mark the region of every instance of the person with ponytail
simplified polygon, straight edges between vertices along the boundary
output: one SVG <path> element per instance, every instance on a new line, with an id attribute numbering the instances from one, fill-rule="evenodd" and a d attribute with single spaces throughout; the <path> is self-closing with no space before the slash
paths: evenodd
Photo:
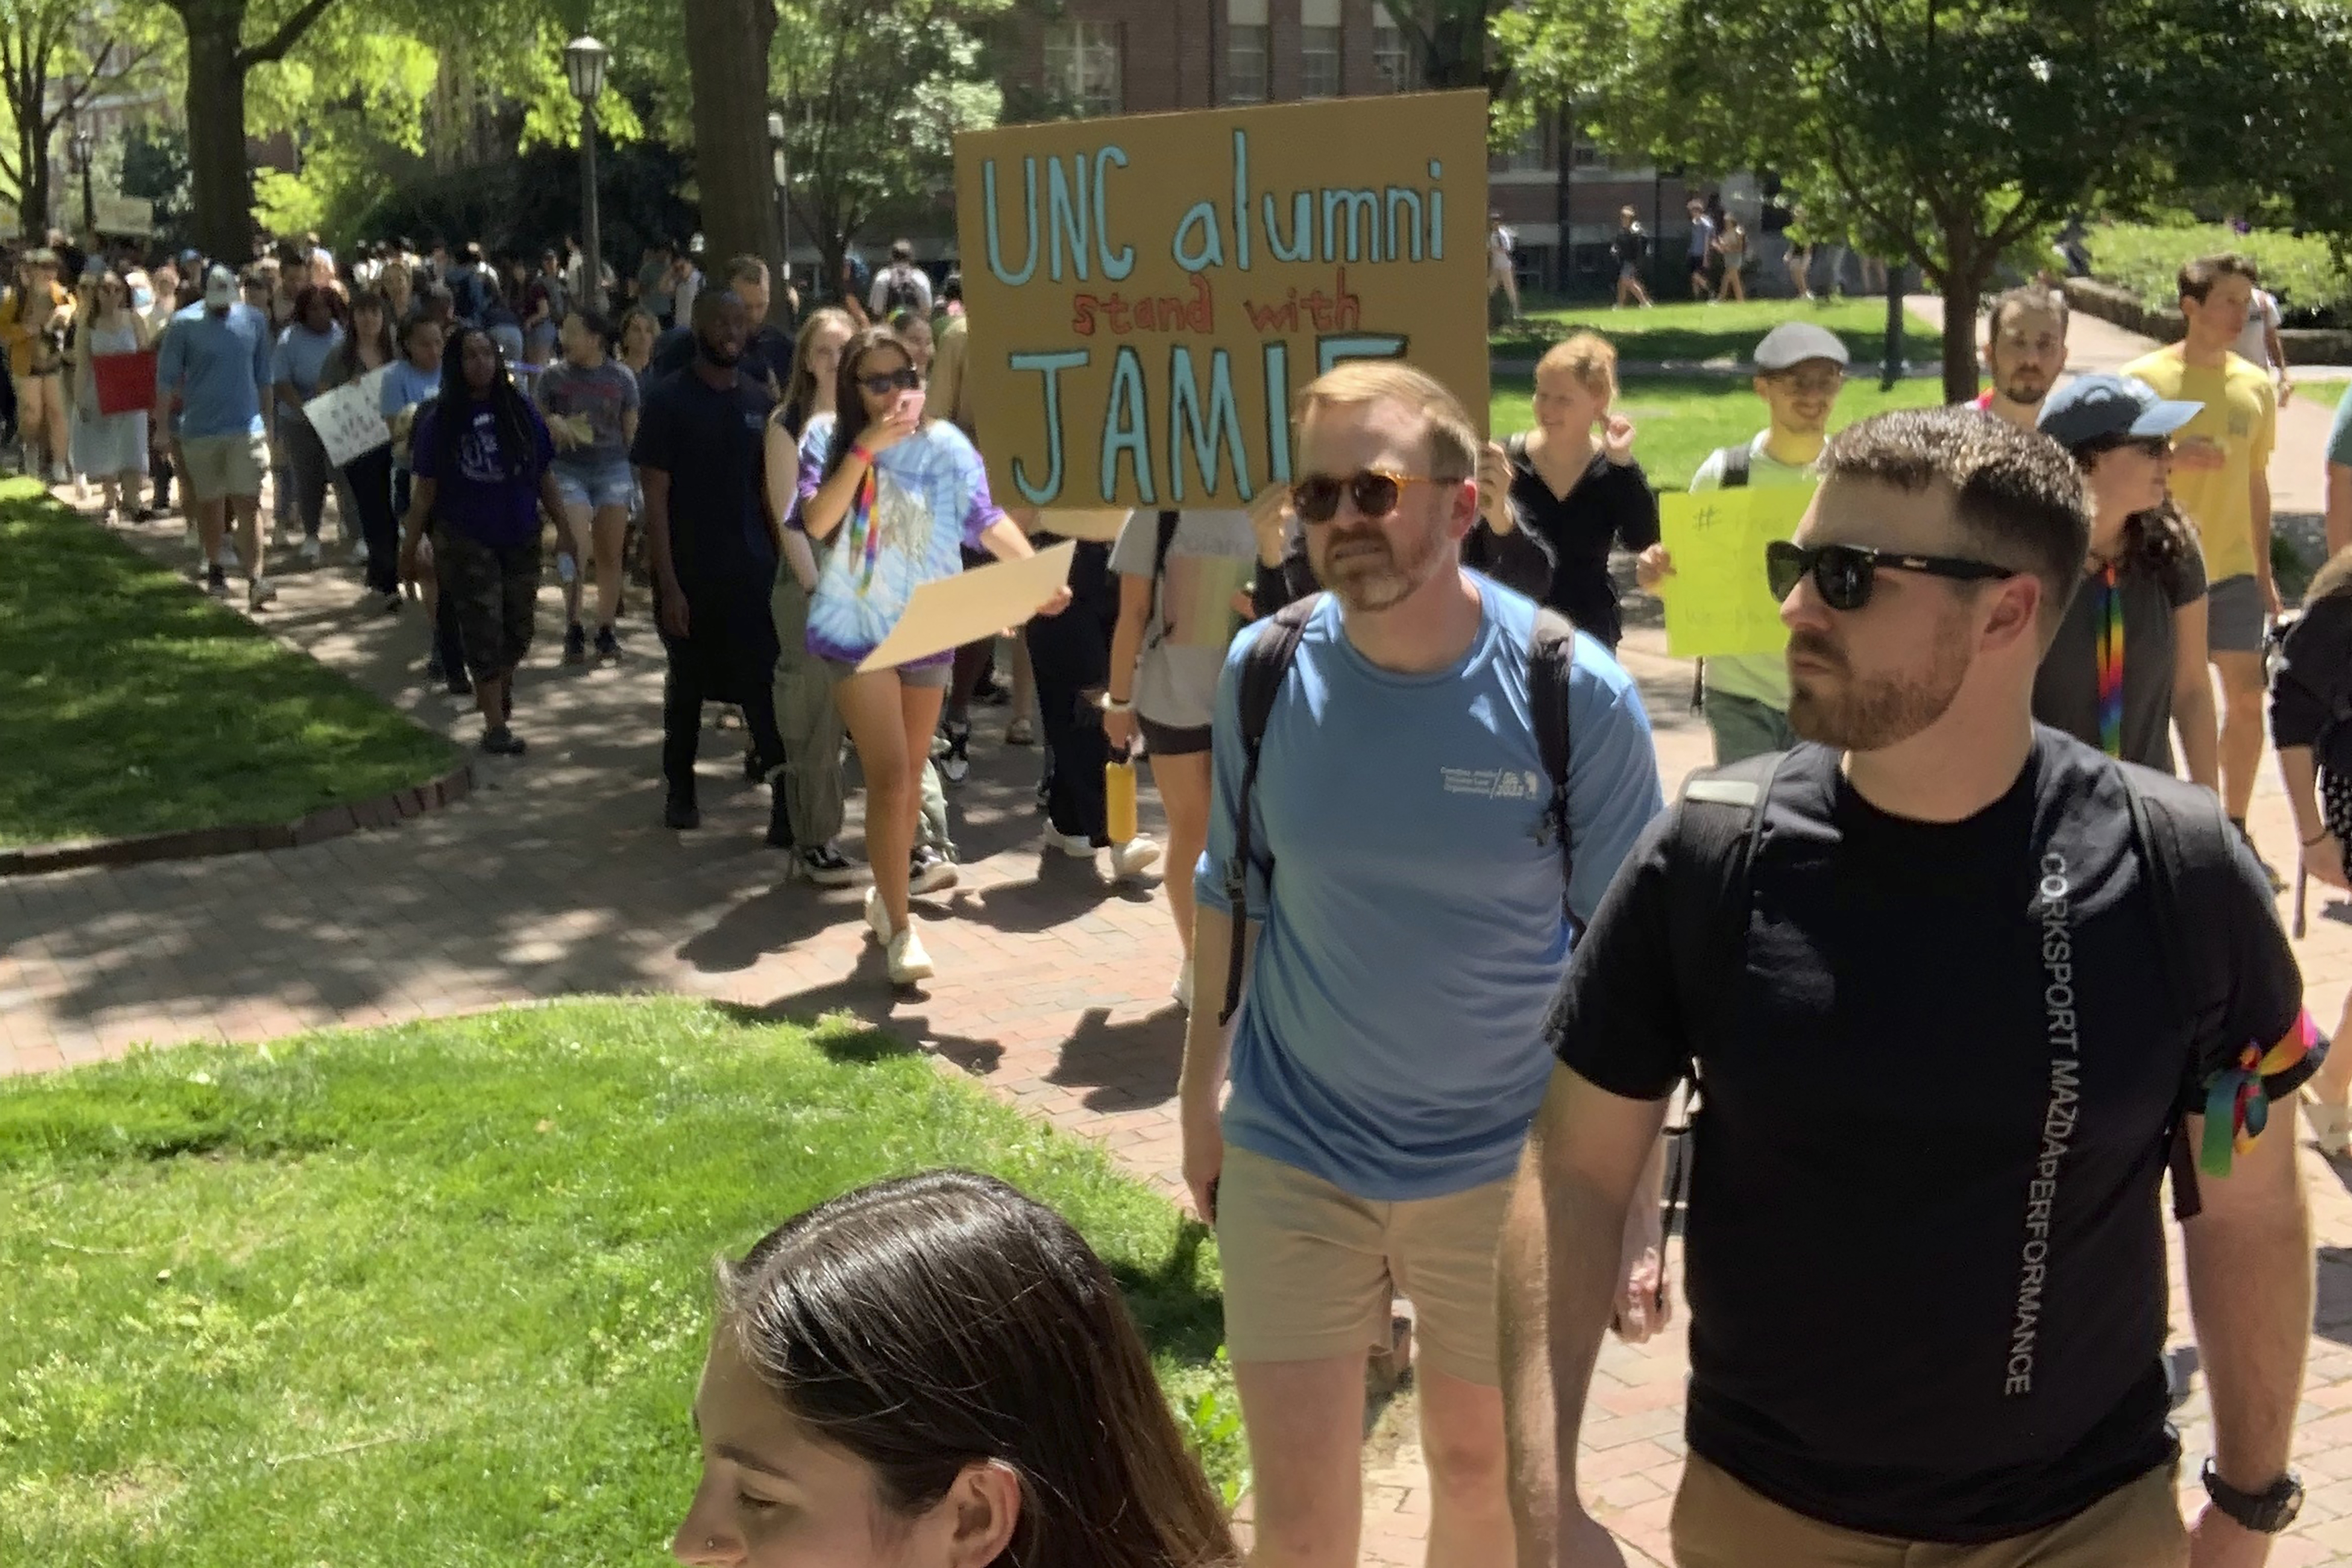
<path id="1" fill-rule="evenodd" d="M 2081 376 L 2047 399 L 2037 427 L 2071 453 L 2084 479 L 2092 521 L 2086 574 L 2041 662 L 2032 697 L 2035 718 L 2121 759 L 2186 776 L 2209 789 L 2219 789 L 2219 752 L 2215 703 L 2207 670 L 2207 577 L 2196 535 L 2167 497 L 2172 434 L 2197 416 L 2202 405 L 2164 400 L 2147 384 L 2112 374 Z M 2176 770 L 2173 734 L 2178 730 L 2180 767 Z"/>
<path id="2" fill-rule="evenodd" d="M 821 1563 L 864 1568 L 1239 1568 L 1232 1531 L 1154 1376 L 1150 1355 L 1109 1269 L 1065 1218 L 994 1177 L 946 1169 L 876 1182 L 798 1215 L 718 1270 L 718 1317 L 693 1407 L 703 1474 L 670 1545 L 681 1563 L 750 1568 Z"/>
<path id="3" fill-rule="evenodd" d="M 2352 547 L 2347 547 L 2322 567 L 2305 592 L 2304 608 L 2285 635 L 2271 696 L 2271 727 L 2288 803 L 2295 822 L 2303 868 L 2310 877 L 2337 889 L 2352 892 L 2345 846 L 2352 840 Z M 2352 1151 L 2352 1049 L 2332 1053 L 2307 1087 L 2309 1121 L 2320 1152 L 2337 1159 Z M 2352 994 L 2333 1038 L 2352 1038 Z"/>

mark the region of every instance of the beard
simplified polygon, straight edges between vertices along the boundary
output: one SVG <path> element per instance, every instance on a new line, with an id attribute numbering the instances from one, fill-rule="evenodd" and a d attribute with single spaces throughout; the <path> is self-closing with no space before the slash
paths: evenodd
<path id="1" fill-rule="evenodd" d="M 2011 403 L 2025 406 L 2038 405 L 2047 395 L 2054 381 L 2054 376 L 2040 376 L 2033 374 L 2013 374 L 1998 384 L 2000 395 Z"/>
<path id="2" fill-rule="evenodd" d="M 1326 527 L 1321 547 L 1312 563 L 1318 578 L 1351 612 L 1367 613 L 1383 611 L 1406 599 L 1441 567 L 1449 542 L 1441 524 L 1408 529 L 1402 541 L 1392 541 L 1377 522 L 1344 531 Z"/>
<path id="3" fill-rule="evenodd" d="M 1867 752 L 1885 749 L 1917 735 L 1943 717 L 1956 698 L 1971 664 L 1963 626 L 1957 616 L 1938 620 L 1926 670 L 1901 676 L 1856 677 L 1840 647 L 1824 637 L 1801 631 L 1790 636 L 1789 655 L 1802 654 L 1834 667 L 1835 674 L 1792 675 L 1789 722 L 1799 737 L 1847 752 Z"/>

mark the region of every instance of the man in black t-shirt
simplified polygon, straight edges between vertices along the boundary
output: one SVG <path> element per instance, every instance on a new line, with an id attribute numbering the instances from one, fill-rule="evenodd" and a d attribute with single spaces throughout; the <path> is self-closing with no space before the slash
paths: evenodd
<path id="1" fill-rule="evenodd" d="M 1758 563 L 1781 595 L 1798 748 L 1780 759 L 1728 855 L 1721 826 L 1746 779 L 1713 778 L 1657 821 L 1620 872 L 1577 948 L 1549 1026 L 1560 1064 L 1533 1129 L 1502 1243 L 1502 1329 L 1521 1563 L 1585 1566 L 1623 1561 L 1575 1489 L 1576 1430 L 1616 1283 L 1622 1215 L 1659 1136 L 1668 1096 L 1694 1066 L 1704 1094 L 1690 1138 L 1688 1462 L 1672 1527 L 1680 1565 L 1918 1563 L 2144 1568 L 2191 1562 L 2173 1495 L 2178 1441 L 2167 1424 L 2167 1289 L 2158 1189 L 2177 1115 L 2202 1154 L 2201 1214 L 2183 1226 L 2189 1296 L 2213 1413 L 2214 1448 L 2194 1562 L 2256 1565 L 2300 1497 L 2286 1463 L 2313 1306 L 2310 1233 L 2294 1162 L 2294 1090 L 2322 1057 L 2263 874 L 2204 791 L 2124 764 L 2030 721 L 2037 661 L 2079 576 L 2088 528 L 2074 465 L 2054 444 L 1963 408 L 1880 415 L 1829 444 L 1819 492 L 1795 537 Z M 2204 925 L 2168 932 L 2133 826 L 2132 792 L 2179 833 L 2177 890 Z M 2238 1126 L 2269 1110 L 2260 1138 L 2202 1125 L 2207 1103 Z"/>
<path id="2" fill-rule="evenodd" d="M 793 338 L 766 320 L 772 298 L 768 266 L 758 255 L 735 256 L 728 264 L 725 284 L 743 303 L 751 324 L 737 367 L 750 379 L 766 389 L 772 399 L 781 400 L 793 363 Z M 649 363 L 653 374 L 665 375 L 687 369 L 695 357 L 697 338 L 691 323 L 682 323 L 658 338 Z"/>
<path id="3" fill-rule="evenodd" d="M 754 772 L 763 776 L 783 761 L 772 703 L 777 643 L 769 605 L 778 557 L 777 534 L 764 505 L 764 428 L 773 399 L 739 369 L 751 319 L 741 299 L 730 289 L 698 298 L 694 316 L 697 353 L 685 373 L 662 379 L 647 393 L 630 457 L 640 471 L 658 625 L 669 662 L 665 683 L 662 767 L 667 788 L 665 822 L 676 829 L 699 824 L 694 769 L 705 700 L 740 703 L 752 738 Z M 769 841 L 790 843 L 781 788 L 775 793 Z"/>

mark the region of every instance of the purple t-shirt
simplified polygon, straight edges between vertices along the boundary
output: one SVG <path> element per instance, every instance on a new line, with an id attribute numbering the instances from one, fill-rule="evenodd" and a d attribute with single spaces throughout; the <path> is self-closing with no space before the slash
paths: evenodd
<path id="1" fill-rule="evenodd" d="M 445 463 L 439 427 L 442 406 L 436 402 L 419 414 L 412 443 L 412 465 L 415 479 L 436 480 L 435 518 L 483 544 L 507 549 L 530 542 L 540 533 L 539 484 L 554 456 L 551 437 L 539 413 L 525 403 L 531 449 L 519 458 L 503 453 L 494 412 L 486 405 L 473 405 L 467 428 L 457 436 L 453 462 Z"/>

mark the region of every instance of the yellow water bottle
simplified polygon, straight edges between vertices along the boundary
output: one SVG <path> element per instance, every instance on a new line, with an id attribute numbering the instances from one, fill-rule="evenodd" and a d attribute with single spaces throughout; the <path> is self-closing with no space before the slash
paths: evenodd
<path id="1" fill-rule="evenodd" d="M 1134 839 L 1138 833 L 1138 807 L 1136 770 L 1131 755 L 1121 754 L 1106 764 L 1107 832 L 1113 846 L 1124 845 Z"/>

